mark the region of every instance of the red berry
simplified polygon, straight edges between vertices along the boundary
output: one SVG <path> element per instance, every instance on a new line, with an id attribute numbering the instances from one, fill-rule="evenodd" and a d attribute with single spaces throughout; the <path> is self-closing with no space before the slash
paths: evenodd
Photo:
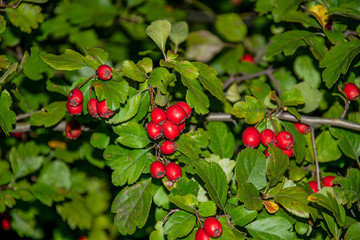
<path id="1" fill-rule="evenodd" d="M 249 148 L 254 148 L 259 146 L 261 139 L 261 135 L 259 131 L 255 128 L 253 127 L 249 127 L 245 129 L 243 133 L 242 138 L 244 145 Z"/>
<path id="2" fill-rule="evenodd" d="M 111 67 L 110 67 L 107 65 L 103 65 L 99 66 L 96 72 L 96 73 L 101 80 L 107 80 L 111 79 L 112 75 L 112 71 Z"/>
<path id="3" fill-rule="evenodd" d="M 219 237 L 222 233 L 222 226 L 220 222 L 215 218 L 213 217 L 208 217 L 204 222 L 204 229 L 205 231 L 210 237 L 215 238 Z"/>
<path id="4" fill-rule="evenodd" d="M 11 227 L 11 223 L 9 219 L 4 218 L 4 219 L 1 220 L 1 225 L 2 229 L 7 231 L 10 230 Z"/>
<path id="5" fill-rule="evenodd" d="M 172 105 L 174 106 L 170 106 L 166 111 L 166 115 L 168 120 L 176 125 L 178 125 L 182 124 L 185 120 L 187 115 L 184 109 L 181 107 L 177 105 Z"/>
<path id="6" fill-rule="evenodd" d="M 281 149 L 285 155 L 286 154 L 289 158 L 293 156 L 294 156 L 293 149 L 293 148 L 288 149 L 290 150 L 282 149 Z"/>
<path id="7" fill-rule="evenodd" d="M 88 112 L 91 116 L 96 118 L 100 116 L 99 115 L 97 111 L 97 103 L 98 103 L 97 99 L 93 98 L 92 98 L 88 101 L 87 106 L 87 110 Z"/>
<path id="8" fill-rule="evenodd" d="M 261 133 L 261 143 L 265 146 L 269 145 L 268 144 L 268 143 L 275 144 L 276 142 L 276 134 L 270 129 L 264 129 Z"/>
<path id="9" fill-rule="evenodd" d="M 332 187 L 335 185 L 331 183 L 333 182 L 332 181 L 336 178 L 333 176 L 327 176 L 323 178 L 322 181 L 322 185 L 324 185 L 326 187 Z"/>
<path id="10" fill-rule="evenodd" d="M 285 131 L 281 131 L 283 132 L 279 132 L 276 137 L 276 142 L 279 148 L 286 150 L 288 150 L 293 147 L 294 141 L 292 136 L 289 132 Z"/>
<path id="11" fill-rule="evenodd" d="M 347 83 L 347 85 L 346 83 L 343 89 L 343 91 L 348 99 L 352 101 L 355 100 L 359 99 L 359 89 L 355 84 L 351 83 Z"/>
<path id="12" fill-rule="evenodd" d="M 306 134 L 310 132 L 310 127 L 308 125 L 301 123 L 294 123 L 294 125 L 301 134 Z"/>
<path id="13" fill-rule="evenodd" d="M 210 240 L 210 239 L 209 235 L 205 232 L 203 228 L 199 228 L 201 229 L 198 229 L 195 235 L 195 240 Z"/>
<path id="14" fill-rule="evenodd" d="M 182 132 L 185 128 L 185 123 L 181 124 L 178 126 L 180 132 Z"/>
<path id="15" fill-rule="evenodd" d="M 81 125 L 78 121 L 74 120 L 72 120 L 67 122 L 65 127 L 65 131 L 67 138 L 75 140 L 76 139 L 81 135 Z"/>
<path id="16" fill-rule="evenodd" d="M 70 106 L 75 107 L 82 105 L 83 101 L 83 94 L 81 90 L 75 88 L 70 91 L 68 97 L 68 101 L 70 105 Z"/>
<path id="17" fill-rule="evenodd" d="M 71 116 L 72 115 L 80 115 L 82 112 L 83 108 L 83 104 L 81 104 L 75 107 L 70 105 L 70 101 L 67 101 L 67 109 Z"/>
<path id="18" fill-rule="evenodd" d="M 168 155 L 174 153 L 176 151 L 177 147 L 176 143 L 168 140 L 165 140 L 160 146 L 160 151 L 164 154 Z"/>
<path id="19" fill-rule="evenodd" d="M 85 236 L 82 236 L 78 239 L 81 240 L 86 240 L 89 239 Z"/>
<path id="20" fill-rule="evenodd" d="M 104 100 L 100 102 L 97 102 L 96 109 L 97 107 L 97 112 L 100 116 L 104 118 L 108 118 L 114 114 L 115 112 L 116 111 L 111 111 L 106 105 L 106 100 Z"/>
<path id="21" fill-rule="evenodd" d="M 170 181 L 174 182 L 178 181 L 182 176 L 182 172 L 181 167 L 177 164 L 173 162 L 170 163 L 165 166 L 166 176 Z"/>
<path id="22" fill-rule="evenodd" d="M 18 138 L 22 138 L 22 132 L 11 132 L 8 134 L 12 137 Z"/>
<path id="23" fill-rule="evenodd" d="M 250 54 L 247 54 L 243 55 L 243 56 L 241 60 L 244 62 L 254 63 L 254 57 Z"/>
<path id="24" fill-rule="evenodd" d="M 161 126 L 154 124 L 156 123 L 150 122 L 149 122 L 147 126 L 147 132 L 150 138 L 151 138 L 155 140 L 161 138 L 163 135 Z"/>
<path id="25" fill-rule="evenodd" d="M 310 187 L 314 193 L 318 192 L 317 186 L 317 182 L 315 181 L 309 181 L 308 183 Z"/>
<path id="26" fill-rule="evenodd" d="M 162 127 L 162 130 L 165 137 L 170 140 L 173 140 L 180 135 L 180 131 L 178 126 L 167 120 Z"/>
<path id="27" fill-rule="evenodd" d="M 157 125 L 163 125 L 167 118 L 166 119 L 166 114 L 164 110 L 159 108 L 156 108 L 152 110 L 151 114 L 151 118 L 152 122 L 153 122 Z"/>
<path id="28" fill-rule="evenodd" d="M 191 115 L 192 110 L 189 105 L 185 102 L 177 102 L 175 105 L 182 107 L 183 109 L 186 113 L 186 118 L 189 118 Z"/>
<path id="29" fill-rule="evenodd" d="M 152 163 L 150 167 L 150 172 L 153 177 L 159 179 L 164 177 L 166 172 L 165 167 L 165 166 L 162 162 L 158 161 L 156 161 Z"/>

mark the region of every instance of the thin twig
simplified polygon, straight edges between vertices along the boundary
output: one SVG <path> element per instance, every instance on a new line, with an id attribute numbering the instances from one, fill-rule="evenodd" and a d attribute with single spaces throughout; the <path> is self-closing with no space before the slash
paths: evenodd
<path id="1" fill-rule="evenodd" d="M 314 127 L 312 126 L 310 126 L 311 134 L 312 144 L 314 156 L 314 162 L 316 170 L 316 178 L 317 186 L 318 190 L 321 190 L 320 173 L 319 164 L 317 154 L 316 144 L 315 139 L 315 134 Z"/>
<path id="2" fill-rule="evenodd" d="M 349 110 L 350 101 L 345 101 L 344 111 L 343 112 L 340 118 L 340 119 L 344 119 L 348 110 Z"/>
<path id="3" fill-rule="evenodd" d="M 16 116 L 16 121 L 17 121 L 31 117 L 33 114 L 40 113 L 42 112 L 42 110 L 38 110 L 30 113 L 21 114 Z"/>
<path id="4" fill-rule="evenodd" d="M 270 80 L 272 82 L 279 97 L 281 96 L 281 89 L 279 83 L 276 79 L 273 74 L 274 70 L 271 65 L 268 69 L 270 70 L 267 73 L 266 71 L 266 75 Z"/>
<path id="5" fill-rule="evenodd" d="M 167 217 L 174 213 L 178 211 L 180 211 L 180 209 L 173 209 L 163 218 L 162 222 L 165 223 Z"/>

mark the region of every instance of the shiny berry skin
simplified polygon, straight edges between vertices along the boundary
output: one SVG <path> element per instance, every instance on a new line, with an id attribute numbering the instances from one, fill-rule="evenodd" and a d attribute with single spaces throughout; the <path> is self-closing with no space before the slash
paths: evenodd
<path id="1" fill-rule="evenodd" d="M 182 107 L 183 109 L 186 113 L 186 118 L 188 119 L 191 115 L 192 110 L 189 105 L 185 102 L 177 102 L 175 105 Z"/>
<path id="2" fill-rule="evenodd" d="M 150 171 L 151 175 L 155 178 L 160 179 L 164 177 L 166 172 L 165 167 L 165 166 L 162 162 L 158 161 L 156 161 L 152 163 L 150 167 Z"/>
<path id="3" fill-rule="evenodd" d="M 306 134 L 310 132 L 310 127 L 308 125 L 301 123 L 294 123 L 294 125 L 301 134 Z"/>
<path id="4" fill-rule="evenodd" d="M 199 228 L 201 229 L 198 229 L 195 235 L 195 240 L 210 240 L 210 239 L 209 235 L 205 232 L 203 228 Z"/>
<path id="5" fill-rule="evenodd" d="M 177 164 L 173 162 L 168 163 L 165 168 L 166 174 L 166 176 L 170 181 L 175 182 L 179 180 L 182 176 L 182 171 L 181 167 Z"/>
<path id="6" fill-rule="evenodd" d="M 243 56 L 241 60 L 244 62 L 254 63 L 254 57 L 250 54 L 247 54 L 243 55 Z"/>
<path id="7" fill-rule="evenodd" d="M 78 121 L 74 120 L 71 120 L 66 123 L 65 130 L 66 137 L 73 140 L 77 139 L 81 134 L 81 125 Z"/>
<path id="8" fill-rule="evenodd" d="M 95 118 L 99 117 L 99 115 L 97 111 L 97 103 L 98 103 L 97 99 L 93 98 L 92 98 L 88 101 L 87 106 L 87 110 L 90 115 Z"/>
<path id="9" fill-rule="evenodd" d="M 359 89 L 355 84 L 351 83 L 348 83 L 343 87 L 343 91 L 348 99 L 352 101 L 359 99 Z"/>
<path id="10" fill-rule="evenodd" d="M 70 91 L 68 97 L 68 101 L 71 107 L 76 107 L 83 104 L 83 94 L 81 90 L 75 88 Z"/>
<path id="11" fill-rule="evenodd" d="M 186 119 L 187 114 L 186 114 L 185 110 L 181 107 L 177 105 L 172 105 L 174 106 L 170 106 L 166 111 L 166 116 L 168 120 L 176 125 L 179 125 L 183 123 Z"/>
<path id="12" fill-rule="evenodd" d="M 106 105 L 106 100 L 104 100 L 100 102 L 97 102 L 96 108 L 97 106 L 97 112 L 100 116 L 104 118 L 108 118 L 112 116 L 115 112 L 116 111 L 111 111 Z"/>
<path id="13" fill-rule="evenodd" d="M 259 146 L 261 139 L 261 135 L 259 131 L 255 128 L 253 127 L 249 127 L 245 129 L 242 135 L 242 140 L 245 146 L 249 148 L 254 148 Z"/>
<path id="14" fill-rule="evenodd" d="M 310 187 L 314 193 L 318 192 L 317 185 L 316 181 L 309 181 L 308 183 Z"/>
<path id="15" fill-rule="evenodd" d="M 157 125 L 163 125 L 164 123 L 167 119 L 166 114 L 164 110 L 159 108 L 156 108 L 152 110 L 151 115 L 151 121 L 155 123 Z"/>
<path id="16" fill-rule="evenodd" d="M 265 147 L 266 145 L 267 147 L 268 143 L 275 144 L 276 142 L 276 134 L 270 129 L 265 129 L 261 132 L 260 136 L 261 134 L 261 142 Z"/>
<path id="17" fill-rule="evenodd" d="M 112 77 L 112 71 L 111 67 L 110 67 L 107 65 L 102 65 L 100 66 L 99 66 L 96 72 L 96 73 L 101 80 L 110 80 Z"/>
<path id="18" fill-rule="evenodd" d="M 208 217 L 204 222 L 204 223 L 203 227 L 205 231 L 210 237 L 215 238 L 219 237 L 222 233 L 222 227 L 221 223 L 215 218 L 213 217 Z"/>
<path id="19" fill-rule="evenodd" d="M 10 220 L 5 218 L 1 220 L 1 225 L 2 229 L 7 231 L 10 230 L 11 226 Z"/>
<path id="20" fill-rule="evenodd" d="M 68 101 L 67 104 L 67 109 L 71 116 L 72 115 L 81 115 L 81 114 L 83 110 L 83 104 L 77 105 L 79 106 L 74 107 L 70 105 L 70 101 Z"/>
<path id="21" fill-rule="evenodd" d="M 335 185 L 331 183 L 333 182 L 332 181 L 336 178 L 333 176 L 327 176 L 323 178 L 322 181 L 322 185 L 324 185 L 326 187 L 332 187 Z"/>
<path id="22" fill-rule="evenodd" d="M 293 147 L 294 141 L 292 136 L 289 132 L 285 131 L 281 131 L 283 132 L 279 132 L 276 137 L 276 142 L 279 148 L 286 150 L 288 150 Z"/>
<path id="23" fill-rule="evenodd" d="M 185 128 L 185 123 L 178 125 L 179 131 L 182 132 Z"/>
<path id="24" fill-rule="evenodd" d="M 168 155 L 174 153 L 176 151 L 177 147 L 176 143 L 169 140 L 165 140 L 160 146 L 160 149 L 161 153 Z"/>
<path id="25" fill-rule="evenodd" d="M 294 156 L 293 149 L 293 148 L 288 149 L 290 150 L 282 149 L 281 149 L 285 155 L 286 154 L 289 158 L 293 156 Z"/>
<path id="26" fill-rule="evenodd" d="M 147 126 L 147 132 L 149 137 L 155 140 L 159 139 L 159 138 L 163 137 L 162 128 L 161 126 L 154 124 L 156 123 L 150 122 L 149 122 Z"/>
<path id="27" fill-rule="evenodd" d="M 162 127 L 162 131 L 165 137 L 168 139 L 173 141 L 174 139 L 180 135 L 180 131 L 178 126 L 167 120 Z"/>

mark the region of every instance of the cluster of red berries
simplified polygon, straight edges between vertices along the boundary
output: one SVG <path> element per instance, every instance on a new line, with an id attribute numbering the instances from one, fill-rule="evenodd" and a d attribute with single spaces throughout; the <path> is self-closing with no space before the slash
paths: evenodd
<path id="1" fill-rule="evenodd" d="M 163 178 L 166 174 L 167 179 L 173 182 L 177 182 L 182 176 L 182 171 L 181 166 L 173 162 L 168 163 L 165 167 L 165 165 L 163 162 L 159 161 L 156 161 L 152 163 L 150 167 L 150 172 L 153 177 L 159 179 Z"/>
<path id="2" fill-rule="evenodd" d="M 189 105 L 185 102 L 179 102 L 174 105 L 170 106 L 166 111 L 160 108 L 156 108 L 152 110 L 151 115 L 151 120 L 147 126 L 147 132 L 150 137 L 155 140 L 165 137 L 167 140 L 160 144 L 160 149 L 161 153 L 168 155 L 174 153 L 177 147 L 175 142 L 173 142 L 180 134 L 184 130 L 185 126 L 185 120 L 189 118 L 191 114 L 191 109 Z"/>
<path id="3" fill-rule="evenodd" d="M 324 187 L 332 187 L 335 185 L 331 182 L 336 178 L 333 176 L 327 176 L 323 178 L 321 182 Z M 318 186 L 316 181 L 309 181 L 308 183 L 310 187 L 314 193 L 318 192 Z"/>
<path id="4" fill-rule="evenodd" d="M 204 223 L 203 228 L 198 229 L 195 236 L 195 240 L 210 240 L 210 236 L 212 238 L 217 238 L 221 236 L 222 232 L 222 226 L 220 222 L 215 218 L 214 217 L 210 217 L 206 219 L 205 219 Z"/>
<path id="5" fill-rule="evenodd" d="M 351 101 L 355 101 L 355 100 L 359 99 L 360 94 L 359 89 L 355 84 L 351 83 L 347 83 L 343 88 L 343 91 L 348 99 Z"/>
<path id="6" fill-rule="evenodd" d="M 87 109 L 90 115 L 95 118 L 99 117 L 108 118 L 114 114 L 114 111 L 111 111 L 106 105 L 106 99 L 100 102 L 95 98 L 91 98 L 87 104 Z M 68 96 L 67 107 L 68 112 L 72 115 L 80 115 L 83 110 L 83 94 L 81 90 L 77 88 L 73 88 L 70 92 Z M 112 78 L 112 68 L 107 65 L 101 65 L 96 72 L 99 79 L 106 81 Z"/>
<path id="7" fill-rule="evenodd" d="M 1 228 L 6 231 L 10 230 L 11 228 L 11 223 L 9 214 L 6 212 L 1 214 L 0 213 L 1 223 Z"/>

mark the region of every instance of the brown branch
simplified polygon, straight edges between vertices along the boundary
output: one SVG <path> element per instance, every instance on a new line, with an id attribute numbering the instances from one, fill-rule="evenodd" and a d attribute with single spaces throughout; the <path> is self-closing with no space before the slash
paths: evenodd
<path id="1" fill-rule="evenodd" d="M 16 124 L 14 130 L 13 128 L 12 132 L 28 132 L 30 131 L 32 126 L 31 126 L 29 122 L 21 122 Z M 54 131 L 65 131 L 66 121 L 60 121 L 56 126 L 51 129 Z M 83 125 L 81 127 L 82 131 L 89 131 L 90 129 L 90 128 Z"/>
<path id="2" fill-rule="evenodd" d="M 37 113 L 41 113 L 42 111 L 43 110 L 39 110 L 29 113 L 21 114 L 16 116 L 16 121 L 17 121 L 31 117 L 33 114 Z"/>
<path id="3" fill-rule="evenodd" d="M 178 211 L 180 211 L 180 209 L 173 209 L 163 218 L 162 222 L 165 223 L 167 217 L 174 213 Z"/>
<path id="4" fill-rule="evenodd" d="M 314 162 L 316 170 L 315 172 L 316 176 L 317 188 L 319 190 L 321 190 L 320 173 L 318 158 L 317 153 L 315 138 L 315 134 L 314 127 L 312 126 L 310 126 L 311 133 L 311 137 L 313 150 L 314 158 Z"/>

